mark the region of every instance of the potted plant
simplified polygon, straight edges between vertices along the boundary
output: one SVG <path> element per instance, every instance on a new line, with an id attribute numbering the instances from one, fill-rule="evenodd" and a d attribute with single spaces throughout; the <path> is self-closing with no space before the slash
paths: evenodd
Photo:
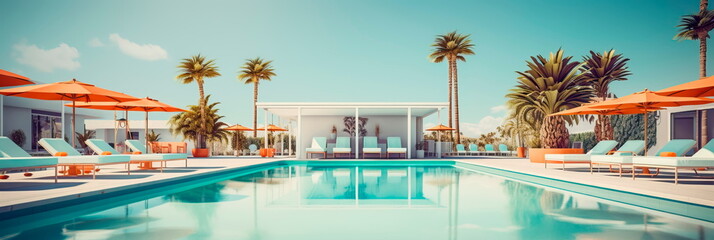
<path id="1" fill-rule="evenodd" d="M 170 130 L 175 135 L 182 135 L 184 139 L 194 141 L 196 148 L 192 149 L 192 155 L 195 157 L 208 157 L 210 153 L 207 143 L 216 142 L 224 142 L 227 140 L 229 133 L 222 128 L 228 125 L 220 120 L 222 120 L 223 116 L 217 114 L 218 108 L 215 106 L 221 102 L 214 102 L 207 105 L 204 124 L 200 124 L 200 106 L 194 105 L 189 106 L 189 110 L 175 115 L 170 118 L 169 122 L 172 126 Z M 209 102 L 210 94 L 205 98 L 205 102 Z M 205 129 L 201 127 L 204 125 Z"/>
<path id="2" fill-rule="evenodd" d="M 416 144 L 416 156 L 419 160 L 420 159 L 424 158 L 425 154 L 424 147 L 424 142 L 421 142 Z"/>
<path id="3" fill-rule="evenodd" d="M 20 129 L 15 129 L 17 130 L 14 130 L 10 133 L 9 138 L 17 145 L 21 147 L 23 147 L 26 141 L 26 137 L 24 131 Z"/>
<path id="4" fill-rule="evenodd" d="M 336 139 L 336 136 L 337 130 L 335 125 L 333 125 L 331 131 L 330 138 L 332 139 Z"/>

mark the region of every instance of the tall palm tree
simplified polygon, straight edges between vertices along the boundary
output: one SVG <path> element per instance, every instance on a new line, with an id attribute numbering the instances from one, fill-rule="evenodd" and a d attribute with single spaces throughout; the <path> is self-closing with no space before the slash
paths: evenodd
<path id="1" fill-rule="evenodd" d="M 449 113 L 449 126 L 455 128 L 456 138 L 456 143 L 460 144 L 459 104 L 458 106 L 458 85 L 457 60 L 466 61 L 464 55 L 471 55 L 475 54 L 472 49 L 474 46 L 469 39 L 470 35 L 463 35 L 454 31 L 443 35 L 438 35 L 434 42 L 431 46 L 433 47 L 433 51 L 429 56 L 434 63 L 439 63 L 447 59 L 449 70 L 448 91 Z"/>
<path id="2" fill-rule="evenodd" d="M 622 57 L 622 54 L 615 54 L 615 50 L 612 49 L 601 54 L 591 51 L 589 56 L 584 56 L 584 64 L 581 69 L 586 78 L 590 79 L 593 88 L 596 96 L 604 101 L 609 95 L 609 84 L 615 81 L 622 81 L 627 80 L 627 76 L 631 74 L 626 64 L 630 59 Z M 598 141 L 614 139 L 612 127 L 609 116 L 600 115 L 596 121 L 595 132 L 596 138 Z"/>
<path id="3" fill-rule="evenodd" d="M 272 77 L 276 76 L 273 68 L 271 65 L 272 61 L 266 61 L 260 58 L 259 56 L 254 59 L 248 59 L 241 68 L 240 75 L 239 73 L 238 79 L 244 81 L 245 84 L 254 84 L 254 91 L 253 118 L 253 125 L 254 129 L 253 133 L 253 137 L 257 137 L 257 131 L 255 131 L 257 128 L 257 107 L 256 105 L 258 97 L 258 86 L 260 81 L 266 80 L 270 81 Z"/>
<path id="4" fill-rule="evenodd" d="M 529 69 L 524 72 L 519 72 L 518 83 L 506 96 L 510 98 L 508 103 L 512 110 L 522 116 L 530 116 L 521 119 L 543 119 L 540 128 L 540 135 L 541 145 L 546 148 L 560 148 L 567 147 L 569 140 L 569 135 L 565 123 L 571 124 L 578 119 L 572 116 L 551 116 L 551 114 L 578 106 L 589 101 L 594 95 L 594 90 L 589 85 L 589 80 L 579 70 L 581 64 L 576 61 L 571 61 L 572 56 L 564 57 L 563 52 L 560 48 L 555 54 L 551 53 L 548 59 L 540 55 L 536 57 L 531 57 L 531 61 L 527 62 Z"/>
<path id="5" fill-rule="evenodd" d="M 700 10 L 697 14 L 687 15 L 683 16 L 680 22 L 680 25 L 677 25 L 679 32 L 675 35 L 675 39 L 682 40 L 699 40 L 699 72 L 700 78 L 706 77 L 707 43 L 707 38 L 709 38 L 709 33 L 714 27 L 714 11 L 707 10 L 708 4 L 708 0 L 700 0 Z M 707 122 L 708 120 L 707 111 L 701 111 L 703 123 L 702 126 L 702 137 L 700 144 L 705 144 L 708 140 L 707 132 L 708 130 Z"/>
<path id="6" fill-rule="evenodd" d="M 204 83 L 205 79 L 214 77 L 221 76 L 218 72 L 218 67 L 215 65 L 214 60 L 210 60 L 206 61 L 205 57 L 199 54 L 188 58 L 182 59 L 181 63 L 177 66 L 180 70 L 180 74 L 175 78 L 184 84 L 189 84 L 194 82 L 198 85 L 199 91 L 199 112 L 201 121 L 200 122 L 200 128 L 197 134 L 197 140 L 198 148 L 206 148 L 206 142 L 203 137 L 204 133 L 207 129 L 205 125 L 206 119 L 205 115 L 206 101 L 205 103 L 206 98 L 204 92 Z"/>

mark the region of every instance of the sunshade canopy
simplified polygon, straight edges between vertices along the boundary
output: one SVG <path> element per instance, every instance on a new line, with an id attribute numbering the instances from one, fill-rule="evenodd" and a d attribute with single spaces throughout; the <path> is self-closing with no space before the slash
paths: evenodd
<path id="1" fill-rule="evenodd" d="M 238 124 L 231 126 L 224 129 L 224 130 L 235 131 L 253 131 L 253 129 L 251 128 L 246 127 Z"/>
<path id="2" fill-rule="evenodd" d="M 0 87 L 7 87 L 25 85 L 33 84 L 35 83 L 28 78 L 11 72 L 0 69 Z"/>
<path id="3" fill-rule="evenodd" d="M 286 131 L 288 130 L 274 125 L 273 124 L 269 124 L 267 127 L 267 131 L 273 132 L 274 131 Z M 258 131 L 265 131 L 265 128 L 261 128 L 263 127 L 255 129 Z"/>
<path id="4" fill-rule="evenodd" d="M 426 129 L 426 131 L 451 131 L 456 129 L 454 128 L 448 127 L 442 124 L 441 124 L 434 127 Z"/>
<path id="5" fill-rule="evenodd" d="M 709 97 L 714 96 L 714 76 L 708 77 L 686 83 L 663 89 L 664 90 L 657 91 L 658 94 L 669 96 L 688 97 Z"/>
<path id="6" fill-rule="evenodd" d="M 116 103 L 114 102 L 83 103 L 77 103 L 75 106 L 79 108 L 83 108 L 103 110 L 120 110 L 131 111 L 154 112 L 182 112 L 187 110 L 179 108 L 160 102 L 157 100 L 146 97 L 136 100 Z M 65 106 L 72 106 L 70 103 Z"/>
<path id="7" fill-rule="evenodd" d="M 47 100 L 60 100 L 71 101 L 94 102 L 119 102 L 137 100 L 137 98 L 121 93 L 97 87 L 90 84 L 80 82 L 75 79 L 69 81 L 20 87 L 0 90 L 0 94 L 19 97 Z"/>
<path id="8" fill-rule="evenodd" d="M 645 89 L 644 91 L 625 96 L 620 98 L 604 101 L 590 107 L 600 109 L 620 109 L 643 108 L 651 108 L 672 107 L 692 105 L 697 105 L 710 103 L 714 103 L 714 99 L 694 97 L 677 97 L 660 95 L 655 92 Z"/>
<path id="9" fill-rule="evenodd" d="M 592 106 L 597 106 L 598 102 L 594 104 L 589 104 L 574 108 L 558 112 L 550 115 L 611 115 L 634 114 L 640 114 L 644 113 L 648 111 L 653 111 L 662 110 L 665 108 L 646 108 L 648 109 L 640 108 L 614 109 L 597 109 Z"/>

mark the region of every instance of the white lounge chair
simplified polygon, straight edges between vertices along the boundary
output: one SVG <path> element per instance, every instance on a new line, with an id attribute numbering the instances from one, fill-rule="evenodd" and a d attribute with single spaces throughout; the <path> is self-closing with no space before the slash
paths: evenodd
<path id="1" fill-rule="evenodd" d="M 613 155 L 597 156 L 591 156 L 591 164 L 594 165 L 607 165 L 611 166 L 616 165 L 619 167 L 619 176 L 622 177 L 622 169 L 623 165 L 630 166 L 634 157 L 639 153 L 638 149 L 633 151 L 617 152 Z M 675 139 L 671 140 L 660 149 L 654 156 L 658 156 L 664 152 L 674 152 L 678 156 L 684 155 L 688 151 L 693 147 L 696 142 L 690 139 Z M 642 148 L 642 152 L 644 149 L 644 142 L 642 142 Z M 591 167 L 591 174 L 592 172 L 592 166 Z"/>
<path id="2" fill-rule="evenodd" d="M 52 155 L 58 157 L 58 166 L 63 167 L 63 169 L 60 173 L 73 175 L 86 174 L 89 172 L 93 172 L 93 179 L 96 179 L 96 173 L 100 170 L 96 166 L 106 165 L 123 164 L 127 164 L 127 174 L 130 175 L 130 160 L 129 156 L 115 155 L 82 155 L 75 149 L 62 139 L 56 138 L 42 138 L 37 142 Z"/>
<path id="3" fill-rule="evenodd" d="M 137 140 L 126 140 L 126 145 L 130 147 L 136 154 L 125 154 L 130 157 L 130 163 L 138 163 L 143 165 L 139 168 L 149 169 L 152 168 L 151 162 L 158 162 L 162 165 L 159 168 L 162 173 L 167 161 L 178 160 L 182 160 L 186 161 L 185 167 L 187 167 L 187 155 L 182 153 L 164 154 L 143 154 L 142 150 L 146 150 L 141 142 Z M 97 154 L 108 155 L 122 155 L 103 140 L 99 139 L 87 139 L 85 142 L 89 148 Z"/>
<path id="4" fill-rule="evenodd" d="M 388 137 L 387 142 L 387 158 L 390 158 L 391 153 L 392 154 L 400 154 L 398 155 L 404 154 L 405 160 L 407 157 L 407 149 L 402 147 L 401 141 L 401 137 Z"/>
<path id="5" fill-rule="evenodd" d="M 591 156 L 596 155 L 606 155 L 613 149 L 617 146 L 618 142 L 613 140 L 607 140 L 598 142 L 588 153 L 584 154 L 546 154 L 544 164 L 545 168 L 547 168 L 548 161 L 557 162 L 562 163 L 562 170 L 565 170 L 565 164 L 590 164 L 591 160 Z M 622 146 L 628 146 L 627 143 Z"/>
<path id="6" fill-rule="evenodd" d="M 6 137 L 0 137 L 0 169 L 3 175 L 8 170 L 27 170 L 35 168 L 55 168 L 55 177 L 54 182 L 57 183 L 57 169 L 58 161 L 57 157 L 33 157 L 18 146 L 13 141 Z"/>
<path id="7" fill-rule="evenodd" d="M 325 137 L 315 137 L 312 139 L 312 143 L 311 147 L 306 149 L 306 157 L 309 158 L 314 154 L 323 154 L 323 158 L 327 158 L 327 142 Z"/>
<path id="8" fill-rule="evenodd" d="M 335 147 L 332 148 L 332 152 L 335 159 L 336 158 L 338 154 L 347 154 L 349 159 L 351 156 L 352 151 L 350 142 L 351 142 L 350 138 L 348 137 L 337 137 Z"/>
<path id="9" fill-rule="evenodd" d="M 636 175 L 633 171 L 637 168 L 646 168 L 651 167 L 656 169 L 655 175 L 659 174 L 661 168 L 674 170 L 675 184 L 678 184 L 678 171 L 681 169 L 692 169 L 698 175 L 697 169 L 702 168 L 714 168 L 714 139 L 712 139 L 704 146 L 693 155 L 691 157 L 679 156 L 674 157 L 652 156 L 648 156 L 634 157 L 632 161 L 632 166 L 633 172 L 632 176 L 634 180 Z"/>
<path id="10" fill-rule="evenodd" d="M 377 137 L 372 136 L 368 136 L 363 138 L 363 145 L 362 152 L 363 156 L 362 156 L 364 159 L 366 154 L 378 154 L 380 159 L 382 156 L 382 148 L 379 147 L 378 141 Z"/>

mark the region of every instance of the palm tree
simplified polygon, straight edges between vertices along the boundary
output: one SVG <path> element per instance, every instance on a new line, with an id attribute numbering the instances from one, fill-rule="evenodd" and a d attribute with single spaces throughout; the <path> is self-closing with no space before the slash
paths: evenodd
<path id="1" fill-rule="evenodd" d="M 682 40 L 699 40 L 699 72 L 700 78 L 706 77 L 707 43 L 707 38 L 709 38 L 709 33 L 714 27 L 714 11 L 707 10 L 708 4 L 708 0 L 700 0 L 700 10 L 697 14 L 687 15 L 683 16 L 680 22 L 680 25 L 677 25 L 679 32 L 675 35 L 675 39 Z M 701 111 L 703 123 L 702 124 L 702 139 L 699 144 L 704 144 L 708 141 L 707 130 L 708 132 L 707 122 L 708 120 L 707 111 Z"/>
<path id="2" fill-rule="evenodd" d="M 470 35 L 463 35 L 454 31 L 443 35 L 438 35 L 434 42 L 431 46 L 434 47 L 433 51 L 429 56 L 433 62 L 440 63 L 446 59 L 448 61 L 449 73 L 448 88 L 449 116 L 449 126 L 455 128 L 456 138 L 456 143 L 460 144 L 460 131 L 459 116 L 458 93 L 458 85 L 457 60 L 466 61 L 464 55 L 471 55 L 475 54 L 472 49 L 474 46 L 469 39 Z"/>
<path id="3" fill-rule="evenodd" d="M 201 122 L 200 120 L 201 126 L 197 133 L 197 140 L 198 148 L 206 148 L 206 142 L 203 138 L 204 133 L 206 130 L 205 122 L 206 122 L 205 114 L 206 102 L 203 101 L 207 99 L 204 93 L 204 79 L 221 76 L 218 72 L 218 67 L 215 65 L 214 60 L 210 60 L 206 61 L 205 57 L 199 54 L 188 58 L 182 59 L 181 63 L 177 66 L 181 73 L 176 78 L 184 84 L 189 84 L 194 82 L 198 85 L 199 91 L 199 111 Z"/>
<path id="4" fill-rule="evenodd" d="M 610 50 L 602 54 L 590 51 L 590 55 L 584 57 L 584 64 L 581 69 L 586 78 L 590 79 L 596 96 L 604 101 L 610 95 L 609 90 L 609 84 L 615 81 L 622 81 L 627 80 L 626 76 L 631 75 L 626 64 L 630 59 L 623 58 L 621 54 L 615 54 L 615 50 Z M 596 121 L 595 134 L 598 141 L 614 139 L 612 127 L 609 116 L 600 115 Z"/>
<path id="5" fill-rule="evenodd" d="M 254 84 L 254 91 L 253 118 L 253 124 L 254 130 L 258 129 L 257 128 L 257 107 L 256 105 L 258 97 L 258 86 L 260 81 L 265 80 L 270 81 L 272 77 L 276 76 L 273 68 L 271 65 L 272 61 L 265 61 L 258 57 L 254 59 L 248 59 L 242 67 L 239 75 L 237 79 L 244 81 L 245 84 Z M 257 131 L 254 131 L 253 132 L 253 137 L 257 137 Z"/>
<path id="6" fill-rule="evenodd" d="M 531 58 L 531 62 L 527 62 L 529 69 L 524 72 L 515 72 L 520 75 L 515 89 L 506 95 L 509 99 L 509 105 L 513 111 L 519 114 L 521 119 L 536 122 L 532 119 L 543 119 L 539 130 L 541 145 L 546 148 L 562 148 L 568 146 L 569 136 L 565 123 L 571 124 L 578 119 L 572 116 L 551 116 L 551 114 L 578 106 L 589 101 L 594 95 L 594 90 L 589 85 L 589 79 L 577 70 L 582 66 L 578 61 L 571 61 L 572 56 L 564 57 L 563 52 L 560 48 L 555 54 L 551 53 L 548 59 L 540 55 Z"/>
<path id="7" fill-rule="evenodd" d="M 204 141 L 213 142 L 225 142 L 228 138 L 230 132 L 223 129 L 229 125 L 221 121 L 224 116 L 219 115 L 217 106 L 221 102 L 216 102 L 207 105 L 205 108 L 205 114 L 201 114 L 201 110 L 200 106 L 194 105 L 189 106 L 189 111 L 178 113 L 170 118 L 169 122 L 171 125 L 171 133 L 175 135 L 181 134 L 184 138 L 196 142 L 199 140 L 199 136 L 202 135 Z M 210 98 L 209 94 L 203 102 L 208 103 Z M 201 124 L 201 118 L 203 118 L 207 121 Z"/>

